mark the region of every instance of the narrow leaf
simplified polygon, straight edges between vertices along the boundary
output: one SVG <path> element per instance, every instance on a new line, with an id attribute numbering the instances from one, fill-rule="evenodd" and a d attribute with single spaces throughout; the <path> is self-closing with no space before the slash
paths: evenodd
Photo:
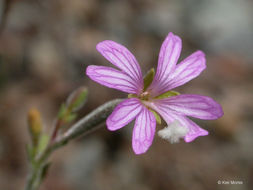
<path id="1" fill-rule="evenodd" d="M 71 113 L 68 115 L 67 114 L 65 118 L 64 116 L 64 121 L 65 123 L 69 123 L 76 119 L 77 118 L 77 114 Z"/>
<path id="2" fill-rule="evenodd" d="M 128 94 L 128 98 L 136 98 L 139 97 L 135 94 Z"/>
<path id="3" fill-rule="evenodd" d="M 67 100 L 67 108 L 68 106 L 70 110 L 75 112 L 79 110 L 81 108 L 82 108 L 85 103 L 87 99 L 88 93 L 88 91 L 86 87 L 81 87 L 79 88 L 70 94 L 70 95 Z"/>
<path id="4" fill-rule="evenodd" d="M 27 146 L 26 144 L 26 150 L 29 162 L 32 162 L 34 159 L 35 153 L 35 149 L 32 145 L 28 144 Z"/>
<path id="5" fill-rule="evenodd" d="M 49 136 L 45 134 L 41 135 L 41 136 L 39 140 L 38 149 L 37 147 L 38 153 L 39 153 L 44 151 L 47 146 L 49 142 Z"/>
<path id="6" fill-rule="evenodd" d="M 155 71 L 153 67 L 152 69 L 150 69 L 144 77 L 144 91 L 147 89 L 152 82 L 155 74 Z"/>
<path id="7" fill-rule="evenodd" d="M 154 98 L 158 99 L 169 98 L 167 97 L 176 96 L 180 94 L 180 93 L 173 91 L 168 91 Z"/>
<path id="8" fill-rule="evenodd" d="M 61 105 L 60 109 L 58 113 L 58 118 L 60 118 L 60 119 L 64 117 L 68 111 L 68 110 L 65 104 L 64 103 L 62 104 Z"/>
<path id="9" fill-rule="evenodd" d="M 49 168 L 51 164 L 52 163 L 46 163 L 43 167 L 41 173 L 41 179 L 43 180 L 46 176 L 48 172 Z"/>
<path id="10" fill-rule="evenodd" d="M 161 118 L 158 113 L 153 110 L 150 109 L 151 112 L 153 113 L 158 124 L 161 124 Z"/>

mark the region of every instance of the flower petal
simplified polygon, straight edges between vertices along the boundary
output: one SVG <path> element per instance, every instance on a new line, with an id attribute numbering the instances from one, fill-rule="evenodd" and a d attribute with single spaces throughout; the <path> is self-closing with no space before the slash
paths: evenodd
<path id="1" fill-rule="evenodd" d="M 117 89 L 123 91 L 123 92 L 132 93 L 134 94 L 138 92 L 138 88 L 135 84 L 135 81 L 126 74 L 122 72 L 115 69 L 109 67 L 101 66 L 89 65 L 86 70 L 86 74 L 93 80 L 97 82 L 102 85 L 107 86 L 107 87 Z"/>
<path id="2" fill-rule="evenodd" d="M 188 118 L 184 116 L 174 115 L 173 114 L 174 119 L 179 121 L 182 125 L 188 128 L 189 130 L 185 137 L 184 138 L 185 142 L 189 143 L 190 142 L 191 142 L 197 138 L 197 137 L 201 136 L 205 136 L 209 134 L 208 131 L 205 130 L 200 127 L 194 122 Z"/>
<path id="3" fill-rule="evenodd" d="M 128 74 L 135 82 L 138 87 L 138 89 L 142 89 L 143 87 L 143 79 L 141 70 L 139 65 L 135 57 L 134 56 L 128 49 L 121 45 L 113 41 L 106 40 L 101 42 L 97 44 L 96 48 L 105 58 L 124 72 Z"/>
<path id="4" fill-rule="evenodd" d="M 139 114 L 142 109 L 143 106 L 139 100 L 140 99 L 135 98 L 131 98 L 123 101 L 119 104 L 116 107 L 110 116 L 106 119 L 107 128 L 112 131 L 117 130 L 123 127 L 129 123 Z"/>
<path id="5" fill-rule="evenodd" d="M 156 102 L 157 103 L 153 103 L 149 104 L 149 106 L 160 114 L 169 126 L 172 122 L 179 121 L 181 125 L 188 128 L 189 130 L 185 137 L 184 138 L 185 142 L 190 142 L 192 141 L 199 136 L 204 136 L 208 135 L 208 131 L 205 130 L 201 128 L 195 123 L 186 117 L 182 115 L 178 115 L 172 112 L 166 108 L 167 107 L 162 106 Z"/>
<path id="6" fill-rule="evenodd" d="M 132 146 L 135 153 L 136 154 L 141 154 L 146 152 L 151 145 L 152 144 L 155 132 L 156 124 L 156 120 L 152 112 L 151 112 L 145 107 L 144 106 L 142 110 L 140 113 L 137 117 L 135 123 L 134 130 L 133 128 Z"/>
<path id="7" fill-rule="evenodd" d="M 171 75 L 169 80 L 167 80 L 167 82 L 163 84 L 161 84 L 162 88 L 160 89 L 163 91 L 167 91 L 175 88 L 182 85 L 195 78 L 206 68 L 206 64 L 205 55 L 202 51 L 197 51 L 191 55 L 178 64 L 175 69 Z"/>
<path id="8" fill-rule="evenodd" d="M 174 119 L 174 118 L 170 116 L 170 112 L 168 111 L 166 107 L 160 105 L 163 105 L 161 104 L 160 103 L 161 100 L 159 99 L 156 100 L 151 102 L 144 102 L 144 104 L 154 110 L 158 113 L 159 113 L 166 122 L 168 125 L 175 120 Z"/>
<path id="9" fill-rule="evenodd" d="M 166 109 L 171 112 L 181 115 L 185 115 L 201 119 L 212 120 L 217 119 L 223 115 L 223 111 L 221 106 L 215 101 L 212 98 L 204 96 L 198 95 L 184 94 L 186 95 L 180 95 L 174 96 L 157 101 L 157 105 L 158 104 Z"/>
<path id="10" fill-rule="evenodd" d="M 149 89 L 151 89 L 155 92 L 160 90 L 160 84 L 166 82 L 173 71 L 175 67 L 181 52 L 182 44 L 181 39 L 177 36 L 170 32 L 169 34 L 164 41 L 161 47 L 161 49 L 159 55 L 158 64 L 156 74 L 152 84 L 151 85 Z M 158 95 L 160 94 L 155 94 Z"/>

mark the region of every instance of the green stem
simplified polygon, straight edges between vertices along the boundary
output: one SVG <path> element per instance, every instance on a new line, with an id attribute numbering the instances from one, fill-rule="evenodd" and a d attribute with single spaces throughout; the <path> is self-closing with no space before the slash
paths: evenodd
<path id="1" fill-rule="evenodd" d="M 56 139 L 53 143 L 49 144 L 47 148 L 39 155 L 35 158 L 34 163 L 30 163 L 30 167 L 31 167 L 27 181 L 26 185 L 25 190 L 38 190 L 40 185 L 42 182 L 44 178 L 43 173 L 43 169 L 47 163 L 47 161 L 50 155 L 56 150 L 61 147 L 65 145 L 71 140 L 87 134 L 97 129 L 103 125 L 98 126 L 100 125 L 99 124 L 103 123 L 106 119 L 112 112 L 116 105 L 122 101 L 122 99 L 115 99 L 104 104 L 94 110 L 76 123 L 68 130 L 62 135 L 57 138 Z"/>

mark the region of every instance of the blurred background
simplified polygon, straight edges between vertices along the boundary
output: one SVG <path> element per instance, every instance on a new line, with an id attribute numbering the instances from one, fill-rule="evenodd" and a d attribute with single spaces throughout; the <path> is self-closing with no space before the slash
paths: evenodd
<path id="1" fill-rule="evenodd" d="M 83 116 L 93 109 L 109 100 L 126 97 L 125 93 L 104 87 L 90 80 L 85 74 L 86 67 L 91 64 L 109 66 L 108 62 L 96 51 L 95 47 L 98 42 L 108 39 L 124 44 L 136 57 L 140 64 L 144 73 L 157 65 L 157 58 L 161 44 L 168 33 L 173 32 L 182 38 L 183 48 L 180 60 L 199 49 L 206 53 L 207 69 L 197 78 L 177 90 L 182 93 L 191 93 L 211 96 L 222 105 L 225 113 L 221 119 L 214 121 L 206 121 L 194 120 L 201 126 L 210 132 L 209 136 L 199 138 L 189 144 L 182 142 L 173 145 L 163 140 L 156 135 L 152 146 L 146 154 L 136 156 L 131 149 L 132 124 L 116 132 L 109 132 L 105 126 L 89 135 L 74 141 L 54 154 L 51 159 L 53 163 L 47 177 L 40 190 L 91 190 L 165 190 L 172 189 L 203 190 L 242 190 L 253 189 L 253 45 L 253 2 L 249 0 L 191 0 L 187 1 L 177 0 L 70 0 L 0 0 L 0 190 L 23 189 L 28 169 L 25 145 L 30 142 L 27 127 L 27 113 L 30 108 L 37 107 L 41 112 L 45 131 L 50 131 L 59 108 L 70 92 L 82 85 L 89 87 L 89 101 L 79 114 Z M 218 180 L 229 180 L 242 181 L 244 185 L 217 185 Z"/>

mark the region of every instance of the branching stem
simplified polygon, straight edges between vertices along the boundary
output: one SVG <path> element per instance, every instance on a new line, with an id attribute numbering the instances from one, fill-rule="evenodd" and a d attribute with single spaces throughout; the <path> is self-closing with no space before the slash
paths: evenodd
<path id="1" fill-rule="evenodd" d="M 122 99 L 115 99 L 104 104 L 94 110 L 83 118 L 81 119 L 77 122 L 71 127 L 62 135 L 61 135 L 48 145 L 46 149 L 39 155 L 35 158 L 34 163 L 30 163 L 31 165 L 30 174 L 29 174 L 25 190 L 38 190 L 39 186 L 42 182 L 44 177 L 43 176 L 43 171 L 47 163 L 47 161 L 50 155 L 57 149 L 67 144 L 69 141 L 79 137 L 87 134 L 99 128 L 100 125 L 99 124 L 103 123 L 106 119 L 112 112 L 116 105 L 122 101 Z"/>

